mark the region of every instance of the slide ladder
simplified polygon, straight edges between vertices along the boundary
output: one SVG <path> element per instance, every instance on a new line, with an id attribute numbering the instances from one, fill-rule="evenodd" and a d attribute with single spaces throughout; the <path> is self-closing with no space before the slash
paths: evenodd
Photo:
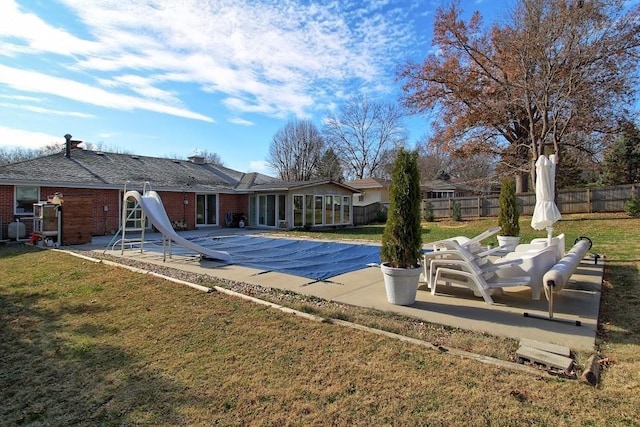
<path id="1" fill-rule="evenodd" d="M 122 217 L 122 252 L 124 252 L 125 236 L 125 226 L 127 219 L 127 200 L 134 200 L 141 209 L 143 216 L 143 223 L 145 217 L 149 219 L 151 223 L 163 236 L 163 249 L 165 239 L 169 240 L 169 243 L 174 242 L 180 246 L 195 252 L 202 256 L 231 263 L 233 259 L 228 252 L 209 249 L 182 237 L 176 233 L 169 219 L 159 194 L 155 191 L 146 189 L 146 183 L 145 186 L 144 195 L 135 190 L 125 191 L 123 198 Z M 144 240 L 144 228 L 142 231 L 142 240 Z"/>

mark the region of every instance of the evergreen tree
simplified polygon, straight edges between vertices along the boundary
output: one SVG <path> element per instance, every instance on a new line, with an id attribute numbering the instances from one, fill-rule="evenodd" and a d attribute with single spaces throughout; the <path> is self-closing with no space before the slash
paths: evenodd
<path id="1" fill-rule="evenodd" d="M 622 132 L 620 136 L 605 156 L 603 178 L 604 183 L 610 185 L 628 184 L 640 182 L 640 130 L 637 126 L 630 122 L 626 122 L 622 124 Z"/>
<path id="2" fill-rule="evenodd" d="M 329 179 L 334 181 L 341 182 L 344 180 L 343 174 L 343 170 L 339 159 L 335 152 L 331 147 L 325 151 L 320 160 L 318 164 L 316 176 L 319 178 Z"/>
<path id="3" fill-rule="evenodd" d="M 420 175 L 418 165 L 418 151 L 408 151 L 404 149 L 400 149 L 394 163 L 390 188 L 390 205 L 387 220 L 382 238 L 381 260 L 396 268 L 414 268 L 418 266 L 421 255 L 422 238 L 421 233 L 420 202 L 421 204 Z"/>
<path id="4" fill-rule="evenodd" d="M 517 206 L 517 199 L 515 189 L 515 183 L 512 179 L 504 178 L 501 185 L 501 190 L 499 198 L 500 206 L 500 210 L 498 219 L 498 223 L 501 228 L 501 235 L 506 236 L 519 236 L 520 231 L 519 220 L 519 212 Z"/>

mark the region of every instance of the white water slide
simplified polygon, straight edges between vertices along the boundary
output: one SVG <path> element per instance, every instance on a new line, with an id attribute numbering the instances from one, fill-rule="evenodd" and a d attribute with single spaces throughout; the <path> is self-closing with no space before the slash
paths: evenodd
<path id="1" fill-rule="evenodd" d="M 216 259 L 228 262 L 232 262 L 232 257 L 228 252 L 209 249 L 199 245 L 178 235 L 175 231 L 172 226 L 160 197 L 155 191 L 148 191 L 142 196 L 138 191 L 132 190 L 126 192 L 124 196 L 124 200 L 134 199 L 140 206 L 143 212 L 149 219 L 154 227 L 163 234 L 164 237 L 185 248 L 210 258 Z"/>

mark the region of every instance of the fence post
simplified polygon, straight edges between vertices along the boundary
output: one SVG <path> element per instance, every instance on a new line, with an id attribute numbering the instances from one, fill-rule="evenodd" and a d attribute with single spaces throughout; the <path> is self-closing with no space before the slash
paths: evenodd
<path id="1" fill-rule="evenodd" d="M 477 199 L 477 206 L 478 218 L 481 218 L 482 214 L 481 209 L 481 199 L 479 196 Z"/>
<path id="2" fill-rule="evenodd" d="M 592 213 L 593 212 L 593 208 L 592 203 L 593 203 L 592 198 L 592 196 L 590 188 L 587 188 L 587 197 L 588 213 Z"/>

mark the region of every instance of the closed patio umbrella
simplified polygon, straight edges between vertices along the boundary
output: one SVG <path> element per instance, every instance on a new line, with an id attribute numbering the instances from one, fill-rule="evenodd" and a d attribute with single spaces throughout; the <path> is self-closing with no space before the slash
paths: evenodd
<path id="1" fill-rule="evenodd" d="M 562 217 L 554 201 L 555 191 L 555 170 L 557 162 L 557 155 L 551 154 L 548 159 L 545 155 L 541 155 L 536 162 L 536 180 L 535 184 L 536 202 L 531 223 L 532 228 L 538 230 L 547 229 L 549 241 L 551 243 L 553 232 L 553 225 Z"/>

